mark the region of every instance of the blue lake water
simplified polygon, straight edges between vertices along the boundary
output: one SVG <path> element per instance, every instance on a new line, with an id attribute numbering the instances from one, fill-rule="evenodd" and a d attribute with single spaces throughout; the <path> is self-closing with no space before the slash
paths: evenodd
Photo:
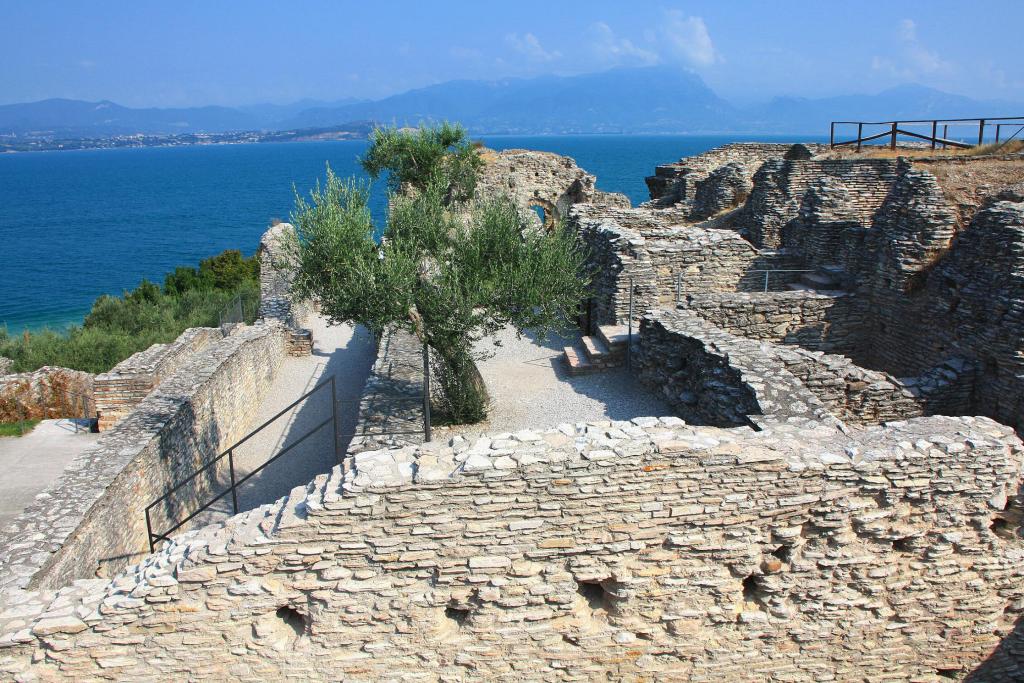
<path id="1" fill-rule="evenodd" d="M 324 172 L 326 162 L 341 176 L 362 175 L 356 158 L 366 149 L 366 141 L 323 142 L 151 148 L 0 154 L 0 323 L 15 331 L 80 323 L 96 296 L 121 293 L 136 286 L 144 277 L 161 283 L 164 274 L 179 265 L 195 265 L 201 259 L 232 247 L 252 255 L 271 218 L 287 219 L 294 203 L 293 184 L 304 194 Z M 549 151 L 574 157 L 580 166 L 597 176 L 599 189 L 626 193 L 635 204 L 648 198 L 643 178 L 656 166 L 730 142 L 752 138 L 712 136 L 484 136 L 483 142 L 494 149 L 526 148 Z M 379 221 L 384 218 L 385 194 L 382 182 L 372 191 L 372 208 Z"/>

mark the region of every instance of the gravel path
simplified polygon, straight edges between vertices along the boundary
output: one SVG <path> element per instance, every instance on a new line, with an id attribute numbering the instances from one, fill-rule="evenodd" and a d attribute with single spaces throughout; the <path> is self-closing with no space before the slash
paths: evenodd
<path id="1" fill-rule="evenodd" d="M 324 388 L 290 409 L 236 449 L 234 454 L 236 479 L 240 479 L 257 468 L 283 449 L 294 447 L 238 488 L 239 511 L 248 510 L 286 495 L 296 486 L 306 483 L 337 464 L 330 423 L 307 436 L 311 429 L 331 416 L 330 388 Z M 376 346 L 372 335 L 362 327 L 327 325 L 326 320 L 318 317 L 307 326 L 313 331 L 314 348 L 311 356 L 285 358 L 266 398 L 251 422 L 255 429 L 332 375 L 335 379 L 339 427 L 337 438 L 338 452 L 343 454 L 356 423 L 359 399 L 376 354 Z M 221 520 L 232 511 L 230 496 L 226 496 L 196 519 L 196 526 Z M 224 476 L 221 490 L 226 489 L 230 481 Z"/>
<path id="2" fill-rule="evenodd" d="M 596 420 L 626 420 L 640 416 L 666 416 L 674 414 L 669 407 L 649 389 L 640 384 L 627 368 L 617 368 L 589 375 L 569 376 L 562 362 L 562 349 L 577 342 L 581 335 L 565 336 L 551 335 L 543 344 L 525 335 L 518 340 L 514 329 L 507 328 L 494 337 L 501 343 L 497 348 L 490 339 L 477 343 L 477 351 L 495 351 L 494 356 L 477 363 L 491 396 L 492 406 L 487 422 L 469 427 L 459 427 L 452 430 L 468 435 L 553 427 L 560 423 Z"/>

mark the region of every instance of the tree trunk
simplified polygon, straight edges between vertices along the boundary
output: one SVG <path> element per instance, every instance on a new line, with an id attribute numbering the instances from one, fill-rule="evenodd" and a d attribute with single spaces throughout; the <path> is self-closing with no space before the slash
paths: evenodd
<path id="1" fill-rule="evenodd" d="M 431 364 L 435 385 L 438 389 L 437 406 L 441 419 L 451 424 L 470 424 L 479 422 L 486 418 L 489 399 L 484 381 L 467 347 L 463 345 L 454 345 L 450 346 L 436 344 L 431 347 L 435 352 Z"/>

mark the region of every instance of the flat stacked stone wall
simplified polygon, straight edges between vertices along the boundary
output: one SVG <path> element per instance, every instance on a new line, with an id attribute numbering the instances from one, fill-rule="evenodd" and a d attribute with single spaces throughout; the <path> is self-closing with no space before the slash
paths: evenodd
<path id="1" fill-rule="evenodd" d="M 761 425 L 793 418 L 814 419 L 835 426 L 839 424 L 821 400 L 792 374 L 774 354 L 763 353 L 770 346 L 727 333 L 686 310 L 645 316 L 640 322 L 639 344 L 632 365 L 640 381 L 662 395 L 679 416 L 691 423 L 718 426 Z"/>
<path id="2" fill-rule="evenodd" d="M 768 160 L 781 159 L 793 148 L 792 144 L 756 143 L 731 143 L 691 157 L 686 157 L 676 162 L 658 165 L 653 176 L 645 178 L 653 204 L 660 205 L 682 204 L 689 207 L 696 197 L 701 182 L 706 180 L 713 172 L 728 164 L 733 164 L 742 169 L 745 176 L 749 178 Z M 821 149 L 820 145 L 805 145 L 806 149 L 812 153 Z"/>
<path id="3" fill-rule="evenodd" d="M 760 431 L 690 427 L 673 418 L 564 425 L 552 431 L 363 453 L 347 474 L 338 467 L 279 501 L 181 538 L 111 582 L 83 582 L 48 597 L 34 592 L 0 616 L 0 667 L 11 678 L 278 680 L 650 680 L 927 681 L 967 675 L 985 662 L 1020 617 L 1024 598 L 1024 542 L 1015 532 L 1019 521 L 1005 510 L 1021 484 L 1022 446 L 1012 431 L 987 419 L 933 417 L 845 434 L 798 419 Z M 998 660 L 996 680 L 1017 680 L 1024 672 L 1019 658 Z M 1012 635 L 1000 650 L 1013 653 Z"/>
<path id="4" fill-rule="evenodd" d="M 284 356 L 285 332 L 280 326 L 258 325 L 242 329 L 199 352 L 137 405 L 134 410 L 65 468 L 64 473 L 6 528 L 0 542 L 0 597 L 10 590 L 28 587 L 54 588 L 97 575 L 111 575 L 149 551 L 144 508 L 171 487 L 186 478 L 247 432 Z M 213 468 L 176 493 L 167 504 L 153 509 L 154 532 L 161 532 L 209 499 L 210 493 L 222 491 L 223 480 Z"/>
<path id="5" fill-rule="evenodd" d="M 808 349 L 848 355 L 855 352 L 865 342 L 861 337 L 865 322 L 864 304 L 853 294 L 845 292 L 823 293 L 811 290 L 782 292 L 704 292 L 689 294 L 681 304 L 688 310 L 730 333 L 753 339 L 795 345 Z"/>
<path id="6" fill-rule="evenodd" d="M 977 379 L 970 365 L 959 359 L 951 359 L 915 377 L 899 379 L 887 373 L 860 367 L 846 356 L 750 338 L 724 330 L 689 310 L 651 314 L 641 320 L 639 348 L 635 364 L 642 382 L 661 392 L 681 417 L 692 422 L 716 425 L 759 424 L 796 417 L 811 417 L 835 424 L 839 421 L 852 424 L 871 425 L 934 413 L 968 414 Z"/>
<path id="7" fill-rule="evenodd" d="M 259 318 L 268 321 L 277 321 L 293 329 L 303 329 L 313 312 L 308 303 L 296 301 L 291 293 L 292 274 L 291 276 L 292 256 L 289 245 L 295 236 L 295 227 L 287 223 L 279 223 L 272 226 L 263 234 L 257 253 L 260 264 L 260 286 L 261 292 L 259 314 Z"/>
<path id="8" fill-rule="evenodd" d="M 648 227 L 641 231 L 623 227 L 619 220 L 640 222 L 651 213 L 642 209 L 595 214 L 591 212 L 574 212 L 571 224 L 587 247 L 593 276 L 590 309 L 592 319 L 601 324 L 624 322 L 629 316 L 630 283 L 632 279 L 634 316 L 638 318 L 646 310 L 673 305 L 678 293 L 681 299 L 691 292 L 757 290 L 763 286 L 764 275 L 757 270 L 793 268 L 801 264 L 786 252 L 759 251 L 736 232 L 728 229 L 706 229 L 686 227 Z M 777 272 L 770 280 L 771 289 L 782 289 L 799 274 Z"/>
<path id="9" fill-rule="evenodd" d="M 106 431 L 131 411 L 157 386 L 184 366 L 193 356 L 224 336 L 219 328 L 190 328 L 169 344 L 156 344 L 143 351 L 134 354 L 117 365 L 108 372 L 97 375 L 93 384 L 93 397 L 96 407 L 99 431 Z"/>
<path id="10" fill-rule="evenodd" d="M 820 205 L 816 221 L 824 223 L 839 221 L 845 228 L 852 224 L 870 227 L 875 212 L 879 209 L 896 179 L 898 162 L 891 160 L 795 160 L 775 159 L 764 163 L 753 177 L 753 189 L 743 209 L 734 221 L 735 225 L 744 231 L 756 247 L 775 249 L 784 246 L 783 236 L 790 222 L 798 219 L 803 204 L 810 190 L 823 184 L 842 188 L 842 201 Z"/>

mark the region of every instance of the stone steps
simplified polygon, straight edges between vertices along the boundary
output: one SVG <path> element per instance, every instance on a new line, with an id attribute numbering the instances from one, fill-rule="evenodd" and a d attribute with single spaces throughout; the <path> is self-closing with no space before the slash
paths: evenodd
<path id="1" fill-rule="evenodd" d="M 599 326 L 597 335 L 583 336 L 578 345 L 565 347 L 563 351 L 563 361 L 571 375 L 583 375 L 625 365 L 628 340 L 628 327 L 621 325 Z"/>

